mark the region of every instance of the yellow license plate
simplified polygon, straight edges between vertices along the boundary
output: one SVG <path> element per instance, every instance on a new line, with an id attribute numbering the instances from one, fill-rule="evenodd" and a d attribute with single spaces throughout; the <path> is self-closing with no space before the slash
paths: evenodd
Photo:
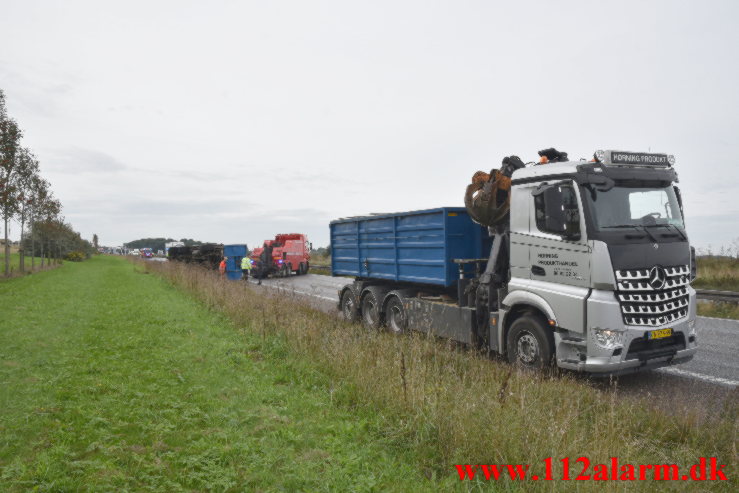
<path id="1" fill-rule="evenodd" d="M 654 330 L 649 332 L 649 339 L 657 339 L 669 337 L 672 335 L 672 328 L 664 328 L 666 329 L 662 329 Z"/>

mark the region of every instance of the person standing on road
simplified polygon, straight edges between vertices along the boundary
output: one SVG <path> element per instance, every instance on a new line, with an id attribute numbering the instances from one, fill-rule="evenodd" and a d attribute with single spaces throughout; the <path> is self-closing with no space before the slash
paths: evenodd
<path id="1" fill-rule="evenodd" d="M 223 257 L 223 258 L 219 265 L 219 271 L 222 276 L 225 276 L 226 270 L 226 265 L 227 257 Z"/>
<path id="2" fill-rule="evenodd" d="M 248 282 L 249 275 L 252 268 L 251 259 L 247 256 L 246 256 L 242 258 L 241 263 L 241 267 L 243 275 L 243 279 Z"/>

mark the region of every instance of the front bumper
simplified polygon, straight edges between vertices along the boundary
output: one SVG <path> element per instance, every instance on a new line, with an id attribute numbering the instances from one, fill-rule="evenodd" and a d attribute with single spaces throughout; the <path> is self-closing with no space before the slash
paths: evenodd
<path id="1" fill-rule="evenodd" d="M 683 350 L 674 352 L 674 354 L 642 360 L 636 359 L 613 361 L 613 357 L 609 358 L 605 357 L 589 357 L 584 361 L 579 363 L 570 369 L 583 372 L 591 373 L 595 376 L 613 376 L 626 374 L 668 366 L 687 362 L 691 360 L 697 351 L 697 346 Z"/>
<path id="2" fill-rule="evenodd" d="M 555 335 L 558 367 L 590 373 L 596 376 L 610 376 L 637 372 L 686 362 L 691 360 L 697 351 L 697 335 L 693 329 L 696 317 L 695 292 L 691 287 L 688 317 L 657 327 L 632 326 L 624 324 L 619 303 L 611 291 L 593 291 L 588 301 L 587 312 L 587 325 L 590 329 L 580 338 Z M 595 327 L 619 332 L 621 337 L 620 344 L 606 348 L 598 344 L 592 334 Z M 646 332 L 669 327 L 673 335 L 666 339 L 648 340 Z"/>

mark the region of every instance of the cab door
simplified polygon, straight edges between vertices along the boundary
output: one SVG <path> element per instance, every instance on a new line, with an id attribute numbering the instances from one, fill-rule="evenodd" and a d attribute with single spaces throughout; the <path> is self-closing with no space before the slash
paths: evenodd
<path id="1" fill-rule="evenodd" d="M 578 187 L 571 179 L 553 182 L 542 183 L 532 189 L 530 195 L 530 232 L 528 237 L 531 280 L 529 284 L 529 290 L 545 299 L 554 311 L 557 323 L 560 327 L 580 332 L 584 330 L 584 307 L 590 284 L 590 250 L 587 244 L 585 224 Z"/>

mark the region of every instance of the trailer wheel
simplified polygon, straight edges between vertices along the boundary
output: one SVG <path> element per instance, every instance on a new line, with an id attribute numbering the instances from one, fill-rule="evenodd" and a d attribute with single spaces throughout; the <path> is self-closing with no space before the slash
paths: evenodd
<path id="1" fill-rule="evenodd" d="M 407 318 L 405 309 L 402 302 L 398 296 L 392 296 L 387 303 L 385 312 L 387 328 L 390 332 L 398 334 L 405 332 L 407 327 Z"/>
<path id="2" fill-rule="evenodd" d="M 359 311 L 355 305 L 355 298 L 353 293 L 350 289 L 346 289 L 342 294 L 340 304 L 341 312 L 345 320 L 351 323 L 357 322 L 359 318 Z"/>
<path id="3" fill-rule="evenodd" d="M 525 314 L 514 321 L 507 335 L 507 356 L 510 363 L 519 365 L 523 367 L 540 369 L 550 365 L 552 361 L 554 343 L 552 334 L 539 318 L 531 314 Z"/>
<path id="4" fill-rule="evenodd" d="M 381 312 L 380 299 L 376 290 L 371 287 L 366 289 L 361 298 L 361 311 L 362 321 L 365 327 L 372 329 L 378 329 L 382 327 L 383 323 Z"/>
<path id="5" fill-rule="evenodd" d="M 298 275 L 305 275 L 307 270 L 304 263 L 301 262 L 299 265 L 298 271 Z"/>

